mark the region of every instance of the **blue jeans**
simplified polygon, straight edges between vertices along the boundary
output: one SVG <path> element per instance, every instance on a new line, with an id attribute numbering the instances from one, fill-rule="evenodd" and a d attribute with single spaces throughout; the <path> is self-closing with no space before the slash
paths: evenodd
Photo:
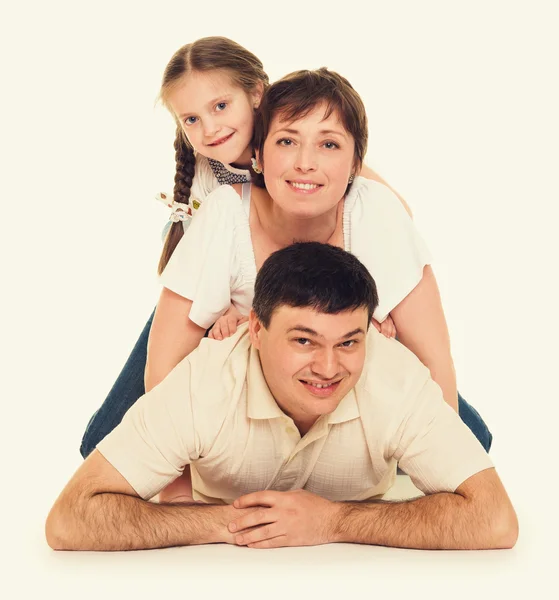
<path id="1" fill-rule="evenodd" d="M 85 458 L 93 451 L 98 443 L 120 423 L 127 410 L 145 393 L 144 382 L 144 374 L 147 356 L 147 343 L 155 310 L 147 322 L 124 367 L 104 402 L 91 418 L 84 433 L 80 449 L 81 454 Z M 463 421 L 472 431 L 484 448 L 488 453 L 492 442 L 492 435 L 478 412 L 459 395 L 459 415 Z"/>
<path id="2" fill-rule="evenodd" d="M 127 410 L 145 393 L 144 380 L 144 374 L 147 357 L 147 344 L 155 310 L 154 310 L 147 322 L 130 355 L 125 365 L 101 407 L 94 413 L 89 422 L 83 436 L 80 448 L 81 453 L 84 459 L 93 451 L 98 443 L 120 423 Z"/>

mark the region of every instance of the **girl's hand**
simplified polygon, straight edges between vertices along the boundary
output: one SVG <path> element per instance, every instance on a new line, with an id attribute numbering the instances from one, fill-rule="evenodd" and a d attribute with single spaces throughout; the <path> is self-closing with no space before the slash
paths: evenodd
<path id="1" fill-rule="evenodd" d="M 213 326 L 208 335 L 209 338 L 217 340 L 222 340 L 232 335 L 236 332 L 239 325 L 248 321 L 248 317 L 243 315 L 232 305 L 223 316 L 219 318 Z"/>
<path id="2" fill-rule="evenodd" d="M 372 323 L 376 329 L 386 337 L 391 338 L 395 338 L 397 333 L 394 322 L 389 314 L 384 321 L 380 323 L 373 318 Z"/>

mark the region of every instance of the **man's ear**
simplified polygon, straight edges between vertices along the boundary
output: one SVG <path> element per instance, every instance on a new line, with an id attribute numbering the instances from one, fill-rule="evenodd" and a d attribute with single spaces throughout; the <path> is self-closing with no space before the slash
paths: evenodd
<path id="1" fill-rule="evenodd" d="M 264 327 L 258 319 L 255 312 L 251 309 L 249 316 L 249 327 L 250 339 L 252 344 L 256 349 L 260 350 L 260 336 L 261 332 Z"/>

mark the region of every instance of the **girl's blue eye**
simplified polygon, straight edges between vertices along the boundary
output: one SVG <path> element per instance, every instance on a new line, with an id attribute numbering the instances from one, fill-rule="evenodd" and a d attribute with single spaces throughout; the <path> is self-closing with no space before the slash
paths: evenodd
<path id="1" fill-rule="evenodd" d="M 184 124 L 191 125 L 193 124 L 197 121 L 197 117 L 187 117 L 184 122 L 186 123 Z"/>
<path id="2" fill-rule="evenodd" d="M 226 108 L 227 104 L 226 102 L 221 102 L 217 104 L 216 107 L 217 110 L 220 111 L 224 110 Z"/>

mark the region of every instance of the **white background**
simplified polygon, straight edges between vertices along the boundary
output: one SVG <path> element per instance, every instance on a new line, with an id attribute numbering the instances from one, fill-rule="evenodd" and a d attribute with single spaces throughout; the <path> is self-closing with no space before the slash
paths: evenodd
<path id="1" fill-rule="evenodd" d="M 488 598 L 498 594 L 530 593 L 553 581 L 557 517 L 555 490 L 557 391 L 557 319 L 558 118 L 558 14 L 555 2 L 354 2 L 206 2 L 45 2 L 3 3 L 0 21 L 1 130 L 2 356 L 2 549 L 7 576 L 0 583 L 15 598 L 46 596 L 87 598 L 167 595 L 223 597 L 298 597 L 314 588 L 313 598 L 344 594 Z M 178 46 L 208 34 L 229 36 L 260 56 L 272 80 L 296 69 L 327 66 L 346 75 L 366 102 L 370 124 L 368 163 L 405 196 L 432 251 L 449 325 L 460 391 L 480 410 L 495 435 L 492 456 L 520 516 L 521 536 L 514 551 L 478 553 L 417 552 L 361 546 L 334 546 L 259 552 L 220 546 L 108 555 L 52 553 L 43 538 L 44 519 L 56 496 L 81 461 L 78 448 L 85 425 L 112 385 L 157 299 L 156 268 L 167 210 L 153 199 L 156 192 L 173 190 L 173 121 L 155 101 L 163 68 Z"/>

